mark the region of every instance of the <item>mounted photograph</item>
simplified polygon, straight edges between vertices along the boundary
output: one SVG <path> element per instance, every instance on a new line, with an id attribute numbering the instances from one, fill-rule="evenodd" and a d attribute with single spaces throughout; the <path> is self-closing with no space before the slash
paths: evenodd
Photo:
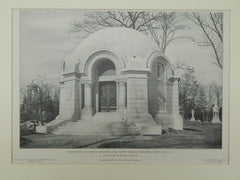
<path id="1" fill-rule="evenodd" d="M 42 9 L 12 9 L 12 16 L 12 100 L 12 163 L 142 163 L 228 163 L 229 101 L 229 12 L 217 10 L 120 10 Z"/>

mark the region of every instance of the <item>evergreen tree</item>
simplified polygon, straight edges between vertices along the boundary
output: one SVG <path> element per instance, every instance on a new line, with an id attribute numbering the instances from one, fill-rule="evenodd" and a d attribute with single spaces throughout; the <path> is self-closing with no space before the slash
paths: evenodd
<path id="1" fill-rule="evenodd" d="M 195 108 L 195 104 L 194 101 L 196 94 L 196 87 L 197 89 L 196 79 L 194 73 L 194 69 L 192 68 L 188 68 L 185 73 L 181 76 L 180 85 L 179 83 L 180 99 L 180 106 L 182 107 L 183 113 L 184 118 L 188 118 L 187 119 L 191 117 L 191 110 Z"/>
<path id="2" fill-rule="evenodd" d="M 206 119 L 207 102 L 205 87 L 203 85 L 199 84 L 198 85 L 197 94 L 195 98 L 195 117 L 200 120 L 205 121 Z"/>

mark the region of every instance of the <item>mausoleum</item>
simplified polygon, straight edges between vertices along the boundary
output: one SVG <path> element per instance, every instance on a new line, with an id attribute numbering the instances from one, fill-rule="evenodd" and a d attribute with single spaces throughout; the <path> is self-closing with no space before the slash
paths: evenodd
<path id="1" fill-rule="evenodd" d="M 162 53 L 158 47 L 152 40 L 142 33 L 132 29 L 116 27 L 100 30 L 90 35 L 77 46 L 73 52 L 65 57 L 62 63 L 62 69 L 60 85 L 60 103 L 59 116 L 53 121 L 47 124 L 47 131 L 57 134 L 109 134 L 116 135 L 139 134 L 161 134 L 162 129 L 172 128 L 178 130 L 183 130 L 183 120 L 179 113 L 179 105 L 178 86 L 179 78 L 174 76 L 174 71 L 167 57 Z"/>

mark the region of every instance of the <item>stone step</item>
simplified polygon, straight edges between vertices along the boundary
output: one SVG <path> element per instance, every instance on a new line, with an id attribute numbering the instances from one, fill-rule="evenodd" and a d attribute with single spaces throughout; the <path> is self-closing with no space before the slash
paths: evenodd
<path id="1" fill-rule="evenodd" d="M 83 130 L 88 129 L 86 130 L 102 129 L 100 130 L 105 129 L 115 129 L 113 130 L 121 129 L 119 130 L 124 129 L 133 129 L 136 127 L 132 127 L 126 126 L 127 127 L 119 126 L 113 126 L 111 127 L 107 126 L 103 126 L 99 127 L 99 126 L 92 127 L 92 126 L 87 127 L 81 126 L 83 127 L 59 127 L 58 130 L 65 129 L 69 129 L 76 130 L 74 129 L 79 130 Z"/>
<path id="2" fill-rule="evenodd" d="M 72 127 L 70 128 L 79 127 L 121 127 L 123 126 L 128 127 L 131 125 L 119 124 L 92 124 L 86 123 L 82 123 L 80 124 L 67 124 L 64 126 L 64 125 L 59 127 L 59 128 L 63 127 Z"/>
<path id="3" fill-rule="evenodd" d="M 124 121 L 106 120 L 96 120 L 90 119 L 92 120 L 81 120 L 77 122 L 71 122 L 67 123 L 62 126 L 58 127 L 54 132 L 53 130 L 53 134 L 60 135 L 60 134 L 65 135 L 92 135 L 90 134 L 99 135 L 123 135 L 127 134 L 131 135 L 135 134 L 139 134 L 139 132 L 137 128 L 128 124 L 127 125 Z"/>
<path id="4" fill-rule="evenodd" d="M 72 132 L 67 131 L 63 132 L 55 132 L 52 134 L 59 135 L 89 135 L 93 134 L 94 135 L 109 136 L 114 136 L 129 135 L 138 135 L 141 133 L 137 132 L 126 132 L 128 133 L 124 132 L 99 132 L 97 133 L 93 132 L 95 133 L 87 132 L 76 132 L 78 131 Z"/>
<path id="5" fill-rule="evenodd" d="M 110 116 L 114 116 L 119 114 L 116 112 L 96 112 L 98 113 L 94 114 L 94 116 L 102 116 L 100 115 L 107 116 L 105 115 Z"/>
<path id="6" fill-rule="evenodd" d="M 56 134 L 84 134 L 89 135 L 104 134 L 110 134 L 114 135 L 115 134 L 136 134 L 139 132 L 137 131 L 131 130 L 125 131 L 127 130 L 117 131 L 74 131 L 65 130 L 61 131 L 57 131 L 53 133 Z"/>
<path id="7" fill-rule="evenodd" d="M 68 124 L 64 126 L 59 126 L 62 127 L 84 127 L 82 126 L 87 127 L 96 127 L 94 126 L 99 127 L 109 127 L 113 126 L 117 127 L 126 126 L 131 126 L 129 125 L 125 124 L 127 125 L 121 124 L 104 124 L 90 123 L 80 123 L 78 124 Z"/>
<path id="8" fill-rule="evenodd" d="M 85 130 L 73 129 L 61 129 L 63 130 L 54 131 L 53 134 L 60 135 L 60 134 L 67 135 L 92 135 L 90 134 L 97 135 L 101 135 L 105 134 L 110 135 L 126 135 L 126 134 L 130 135 L 135 134 L 139 134 L 139 131 L 136 129 L 120 129 L 116 130 L 104 129 L 106 130 L 100 129 L 102 130 L 98 129 L 94 129 L 90 130 L 86 129 Z"/>
<path id="9" fill-rule="evenodd" d="M 115 112 L 113 113 L 108 113 L 100 112 L 102 113 L 97 113 L 92 116 L 92 120 L 97 119 L 121 119 L 121 117 L 119 117 L 119 114 Z"/>
<path id="10" fill-rule="evenodd" d="M 134 135 L 139 134 L 139 130 L 135 127 L 128 124 L 124 121 L 120 119 L 119 114 L 116 112 L 99 112 L 101 113 L 96 113 L 92 118 L 88 119 L 83 119 L 79 120 L 76 122 L 69 122 L 59 127 L 54 131 L 53 130 L 53 134 L 72 135 L 92 135 L 90 134 L 99 135 Z"/>
<path id="11" fill-rule="evenodd" d="M 114 134 L 114 133 L 106 132 L 88 132 L 74 131 L 56 131 L 58 132 L 53 132 L 53 134 L 58 135 L 92 135 L 90 134 L 97 135 L 106 135 L 110 136 L 110 135 Z M 120 134 L 118 133 L 116 133 L 116 134 Z"/>
<path id="12" fill-rule="evenodd" d="M 118 125 L 110 126 L 106 125 L 96 126 L 89 125 L 85 126 L 83 125 L 79 126 L 79 125 L 77 126 L 62 126 L 57 128 L 60 129 L 120 129 L 124 128 L 125 129 L 129 128 L 130 129 L 135 128 L 137 127 L 133 127 L 129 125 Z"/>
<path id="13" fill-rule="evenodd" d="M 60 132 L 58 133 L 63 132 L 70 132 L 70 133 L 74 132 L 87 133 L 89 132 L 90 134 L 93 133 L 97 133 L 112 132 L 110 133 L 116 132 L 114 133 L 121 132 L 137 132 L 137 129 L 126 129 L 112 130 L 106 129 L 102 130 L 104 129 L 100 130 L 98 129 L 84 130 L 74 129 L 76 130 L 70 129 L 61 129 L 63 130 L 54 131 L 56 132 Z"/>

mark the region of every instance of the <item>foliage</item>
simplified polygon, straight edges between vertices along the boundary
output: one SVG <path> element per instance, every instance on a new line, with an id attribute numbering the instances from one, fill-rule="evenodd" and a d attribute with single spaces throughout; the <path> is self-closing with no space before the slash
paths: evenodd
<path id="1" fill-rule="evenodd" d="M 198 83 L 198 87 L 195 99 L 195 118 L 198 119 L 205 120 L 207 115 L 207 111 L 206 113 L 207 107 L 207 102 L 205 88 L 203 85 L 199 84 Z"/>
<path id="2" fill-rule="evenodd" d="M 49 84 L 45 83 L 40 79 L 35 83 L 33 82 L 26 87 L 21 91 L 21 95 L 23 98 L 22 103 L 20 106 L 20 119 L 21 123 L 31 120 L 42 121 L 48 122 L 54 120 L 57 115 L 58 115 L 59 107 L 59 87 L 53 84 Z"/>
<path id="3" fill-rule="evenodd" d="M 194 69 L 194 68 L 184 63 L 180 63 L 178 62 L 175 67 L 175 69 L 179 69 L 183 70 L 183 74 L 181 75 L 181 79 L 179 85 L 179 101 L 182 112 L 185 119 L 190 119 L 191 117 L 191 111 L 194 110 L 195 112 L 195 117 L 197 120 L 206 121 L 211 121 L 212 119 L 212 109 L 214 105 L 215 101 L 217 98 L 218 106 L 220 109 L 220 118 L 221 120 L 222 98 L 222 86 L 218 85 L 214 82 L 207 85 L 204 85 L 198 82 L 195 76 Z"/>
<path id="4" fill-rule="evenodd" d="M 192 68 L 188 68 L 190 69 L 186 69 L 186 71 L 181 77 L 181 79 L 179 85 L 179 89 L 180 95 L 179 93 L 180 101 L 179 100 L 181 108 L 182 106 L 183 114 L 184 118 L 185 118 L 189 119 L 191 116 L 191 110 L 194 109 L 195 109 L 195 99 L 197 87 L 197 83 L 196 79 L 194 75 L 194 69 Z"/>

